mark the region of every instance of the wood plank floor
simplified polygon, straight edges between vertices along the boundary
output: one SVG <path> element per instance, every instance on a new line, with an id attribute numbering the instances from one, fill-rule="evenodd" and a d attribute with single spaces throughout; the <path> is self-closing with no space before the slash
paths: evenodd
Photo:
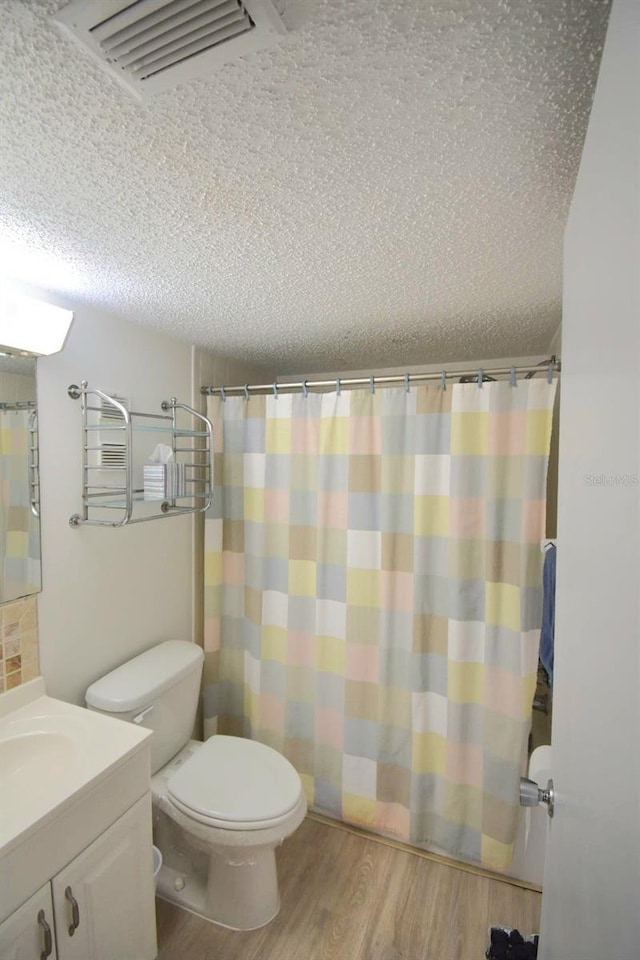
<path id="1" fill-rule="evenodd" d="M 187 913 L 167 902 L 157 900 L 159 960 L 482 960 L 490 925 L 516 927 L 523 933 L 538 932 L 541 895 L 500 881 L 468 873 L 308 818 L 277 852 L 282 907 L 278 916 L 263 929 L 247 933 L 229 931 Z"/>

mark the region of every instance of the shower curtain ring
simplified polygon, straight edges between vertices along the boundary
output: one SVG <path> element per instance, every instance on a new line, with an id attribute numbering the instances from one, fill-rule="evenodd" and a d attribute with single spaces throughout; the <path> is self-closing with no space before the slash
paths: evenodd
<path id="1" fill-rule="evenodd" d="M 484 376 L 482 368 L 481 367 L 478 371 L 477 384 L 478 382 L 478 388 L 481 389 L 483 388 L 483 382 Z"/>
<path id="2" fill-rule="evenodd" d="M 248 384 L 244 384 L 244 390 L 245 400 L 248 401 L 249 399 L 249 388 Z"/>
<path id="3" fill-rule="evenodd" d="M 512 387 L 516 387 L 517 385 L 516 372 L 515 366 L 511 366 L 510 377 L 510 383 Z"/>
<path id="4" fill-rule="evenodd" d="M 410 392 L 409 379 L 409 373 L 405 371 L 404 380 L 405 386 L 405 390 L 408 394 Z"/>
<path id="5" fill-rule="evenodd" d="M 444 370 L 442 371 L 441 372 L 441 387 L 443 391 L 446 391 L 447 387 L 446 386 L 446 371 Z"/>
<path id="6" fill-rule="evenodd" d="M 278 386 L 277 382 L 273 382 L 273 391 L 274 399 L 278 400 Z"/>
<path id="7" fill-rule="evenodd" d="M 226 402 L 226 393 L 225 388 L 226 387 L 222 386 L 220 388 L 220 392 L 221 398 L 223 402 Z"/>
<path id="8" fill-rule="evenodd" d="M 305 400 L 308 396 L 308 391 L 307 380 L 305 379 L 302 384 L 302 387 L 303 393 Z"/>
<path id="9" fill-rule="evenodd" d="M 336 392 L 337 396 L 340 396 L 341 392 L 341 379 L 338 377 L 336 380 Z"/>
<path id="10" fill-rule="evenodd" d="M 550 385 L 553 381 L 554 366 L 556 366 L 552 360 L 549 364 L 547 372 L 547 381 Z"/>
<path id="11" fill-rule="evenodd" d="M 374 376 L 370 376 L 370 390 L 372 394 L 375 394 L 375 380 Z"/>

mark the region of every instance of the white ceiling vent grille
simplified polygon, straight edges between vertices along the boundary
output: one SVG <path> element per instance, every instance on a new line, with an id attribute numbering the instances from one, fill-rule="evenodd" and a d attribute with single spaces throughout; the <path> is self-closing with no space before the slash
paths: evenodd
<path id="1" fill-rule="evenodd" d="M 54 16 L 60 26 L 87 49 L 109 73 L 130 91 L 143 98 L 197 78 L 203 78 L 228 61 L 270 46 L 285 32 L 284 25 L 270 0 L 127 0 L 73 0 Z"/>

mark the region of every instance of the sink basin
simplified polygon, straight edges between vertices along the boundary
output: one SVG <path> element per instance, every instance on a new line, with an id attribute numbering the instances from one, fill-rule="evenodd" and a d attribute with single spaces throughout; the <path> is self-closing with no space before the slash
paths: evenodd
<path id="1" fill-rule="evenodd" d="M 81 729 L 68 730 L 69 724 L 60 722 L 61 718 L 55 718 L 56 722 L 52 722 L 52 718 L 40 717 L 32 721 L 12 724 L 0 737 L 0 766 L 3 792 L 12 793 L 27 801 L 34 791 L 45 789 L 68 774 L 69 767 L 80 761 L 87 741 Z"/>

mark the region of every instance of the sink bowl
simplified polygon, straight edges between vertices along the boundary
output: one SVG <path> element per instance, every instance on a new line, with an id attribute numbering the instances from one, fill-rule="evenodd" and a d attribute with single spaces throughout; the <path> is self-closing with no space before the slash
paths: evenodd
<path id="1" fill-rule="evenodd" d="M 77 759 L 77 751 L 72 740 L 63 734 L 51 732 L 31 732 L 0 740 L 0 768 L 2 772 L 3 789 L 8 790 L 26 791 L 37 787 L 41 788 L 64 775 L 65 769 Z"/>
<path id="2" fill-rule="evenodd" d="M 75 717 L 36 715 L 26 718 L 12 720 L 2 725 L 0 732 L 0 776 L 2 784 L 3 800 L 10 804 L 12 798 L 22 806 L 29 805 L 43 791 L 49 790 L 56 784 L 68 776 L 71 769 L 82 761 L 88 741 L 87 730 L 83 723 Z"/>

